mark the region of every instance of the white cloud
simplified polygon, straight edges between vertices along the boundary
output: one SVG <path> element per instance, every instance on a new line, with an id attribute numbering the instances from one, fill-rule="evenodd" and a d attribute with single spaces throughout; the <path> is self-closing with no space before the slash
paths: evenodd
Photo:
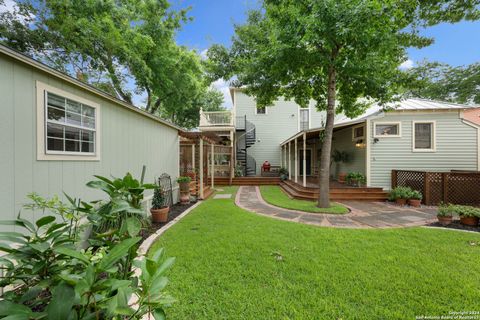
<path id="1" fill-rule="evenodd" d="M 410 59 L 408 59 L 402 63 L 399 67 L 401 70 L 406 70 L 411 68 L 414 67 L 414 62 Z"/>
<path id="2" fill-rule="evenodd" d="M 7 12 L 13 13 L 18 7 L 15 1 L 11 0 L 4 0 L 2 5 L 0 7 L 0 13 Z"/>
<path id="3" fill-rule="evenodd" d="M 207 55 L 208 49 L 205 49 L 200 52 L 200 56 L 202 60 L 206 60 L 207 59 Z"/>
<path id="4" fill-rule="evenodd" d="M 223 79 L 219 79 L 212 83 L 212 86 L 224 94 L 224 101 L 223 106 L 229 110 L 232 106 L 232 102 L 229 87 L 229 83 Z"/>

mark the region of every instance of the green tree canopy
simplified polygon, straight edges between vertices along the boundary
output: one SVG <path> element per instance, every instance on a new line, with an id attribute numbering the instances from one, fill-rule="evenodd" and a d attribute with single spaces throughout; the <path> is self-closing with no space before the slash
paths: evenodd
<path id="1" fill-rule="evenodd" d="M 95 86 L 131 104 L 133 93 L 146 95 L 146 110 L 152 113 L 165 116 L 169 119 L 178 119 L 172 115 L 178 110 L 189 108 L 191 116 L 201 107 L 197 104 L 208 91 L 210 84 L 205 78 L 203 65 L 198 54 L 194 51 L 175 43 L 175 35 L 184 23 L 188 22 L 187 10 L 173 10 L 167 0 L 103 0 L 81 1 L 47 0 L 25 0 L 17 2 L 16 12 L 3 11 L 0 15 L 0 41 L 8 46 L 30 55 L 53 67 Z M 0 0 L 0 6 L 5 1 Z"/>
<path id="2" fill-rule="evenodd" d="M 453 67 L 449 65 L 436 62 L 429 62 L 423 61 L 416 67 L 407 72 L 417 80 L 409 90 L 411 95 L 418 97 L 451 102 L 465 104 L 480 104 L 480 63 L 476 63 L 466 66 Z"/>
<path id="3" fill-rule="evenodd" d="M 389 0 L 263 0 L 263 9 L 249 12 L 247 24 L 235 26 L 235 35 L 230 50 L 216 45 L 208 51 L 210 77 L 228 79 L 236 75 L 235 86 L 246 86 L 246 93 L 254 96 L 259 106 L 272 105 L 275 100 L 281 96 L 294 101 L 301 106 L 307 106 L 310 100 L 314 100 L 319 110 L 326 110 L 327 114 L 321 157 L 319 207 L 329 207 L 329 171 L 334 117 L 336 112 L 342 112 L 351 117 L 361 114 L 372 100 L 383 104 L 395 99 L 405 77 L 397 68 L 406 58 L 406 47 L 425 47 L 433 41 L 418 34 L 418 26 L 425 26 L 444 21 L 457 21 L 465 17 L 477 18 L 478 1 L 421 1 L 407 0 L 403 1 Z"/>

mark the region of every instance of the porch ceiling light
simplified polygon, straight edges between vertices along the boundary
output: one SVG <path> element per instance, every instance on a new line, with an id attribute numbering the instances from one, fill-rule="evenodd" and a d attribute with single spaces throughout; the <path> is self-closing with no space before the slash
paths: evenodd
<path id="1" fill-rule="evenodd" d="M 361 148 L 365 147 L 365 143 L 364 143 L 363 139 L 360 139 L 356 141 L 355 145 L 357 148 Z"/>

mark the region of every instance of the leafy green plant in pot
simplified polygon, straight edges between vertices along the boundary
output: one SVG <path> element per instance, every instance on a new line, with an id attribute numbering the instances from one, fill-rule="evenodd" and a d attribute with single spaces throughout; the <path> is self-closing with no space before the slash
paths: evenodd
<path id="1" fill-rule="evenodd" d="M 190 186 L 191 178 L 188 176 L 179 176 L 181 177 L 177 178 L 177 183 L 179 184 L 180 190 L 180 200 L 182 204 L 188 204 L 190 201 Z"/>
<path id="2" fill-rule="evenodd" d="M 408 187 L 400 187 L 402 186 L 394 188 L 389 195 L 389 199 L 395 201 L 397 205 L 404 206 L 406 205 L 408 199 L 410 194 L 412 191 L 412 189 Z"/>
<path id="3" fill-rule="evenodd" d="M 409 194 L 408 199 L 408 204 L 413 207 L 420 207 L 421 203 L 421 201 L 423 197 L 422 193 L 416 190 L 412 190 Z"/>
<path id="4" fill-rule="evenodd" d="M 170 208 L 165 203 L 165 197 L 163 191 L 158 187 L 154 190 L 154 194 L 152 200 L 152 205 L 150 210 L 152 217 L 152 222 L 156 223 L 160 223 L 165 222 L 168 220 L 168 215 Z"/>
<path id="5" fill-rule="evenodd" d="M 366 184 L 366 178 L 362 173 L 358 172 L 350 172 L 346 177 L 347 184 L 348 184 L 355 187 L 360 187 Z"/>
<path id="6" fill-rule="evenodd" d="M 453 216 L 455 212 L 455 207 L 454 205 L 441 203 L 438 208 L 437 214 L 437 218 L 440 224 L 444 226 L 451 224 L 453 220 Z"/>
<path id="7" fill-rule="evenodd" d="M 455 212 L 459 215 L 461 223 L 468 226 L 477 226 L 479 222 L 480 214 L 480 208 L 476 208 L 471 206 L 465 206 L 457 205 L 453 208 L 455 208 Z"/>
<path id="8" fill-rule="evenodd" d="M 282 167 L 279 170 L 280 179 L 283 181 L 284 181 L 288 179 L 288 170 L 286 168 Z"/>

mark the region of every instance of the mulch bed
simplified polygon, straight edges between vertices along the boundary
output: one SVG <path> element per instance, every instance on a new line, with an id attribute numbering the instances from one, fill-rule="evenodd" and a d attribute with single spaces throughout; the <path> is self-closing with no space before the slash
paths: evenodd
<path id="1" fill-rule="evenodd" d="M 147 239 L 149 236 L 153 234 L 158 230 L 162 228 L 171 221 L 173 220 L 185 211 L 196 203 L 196 202 L 193 201 L 188 204 L 184 205 L 179 203 L 174 205 L 170 207 L 170 209 L 167 222 L 159 223 L 152 223 L 144 229 L 141 233 L 143 240 Z"/>
<path id="2" fill-rule="evenodd" d="M 434 227 L 448 228 L 453 229 L 464 230 L 469 231 L 480 232 L 480 228 L 479 226 L 473 227 L 475 226 L 468 226 L 461 224 L 459 220 L 452 220 L 454 221 L 450 224 L 446 226 L 441 225 L 438 221 L 427 225 L 427 226 Z"/>

